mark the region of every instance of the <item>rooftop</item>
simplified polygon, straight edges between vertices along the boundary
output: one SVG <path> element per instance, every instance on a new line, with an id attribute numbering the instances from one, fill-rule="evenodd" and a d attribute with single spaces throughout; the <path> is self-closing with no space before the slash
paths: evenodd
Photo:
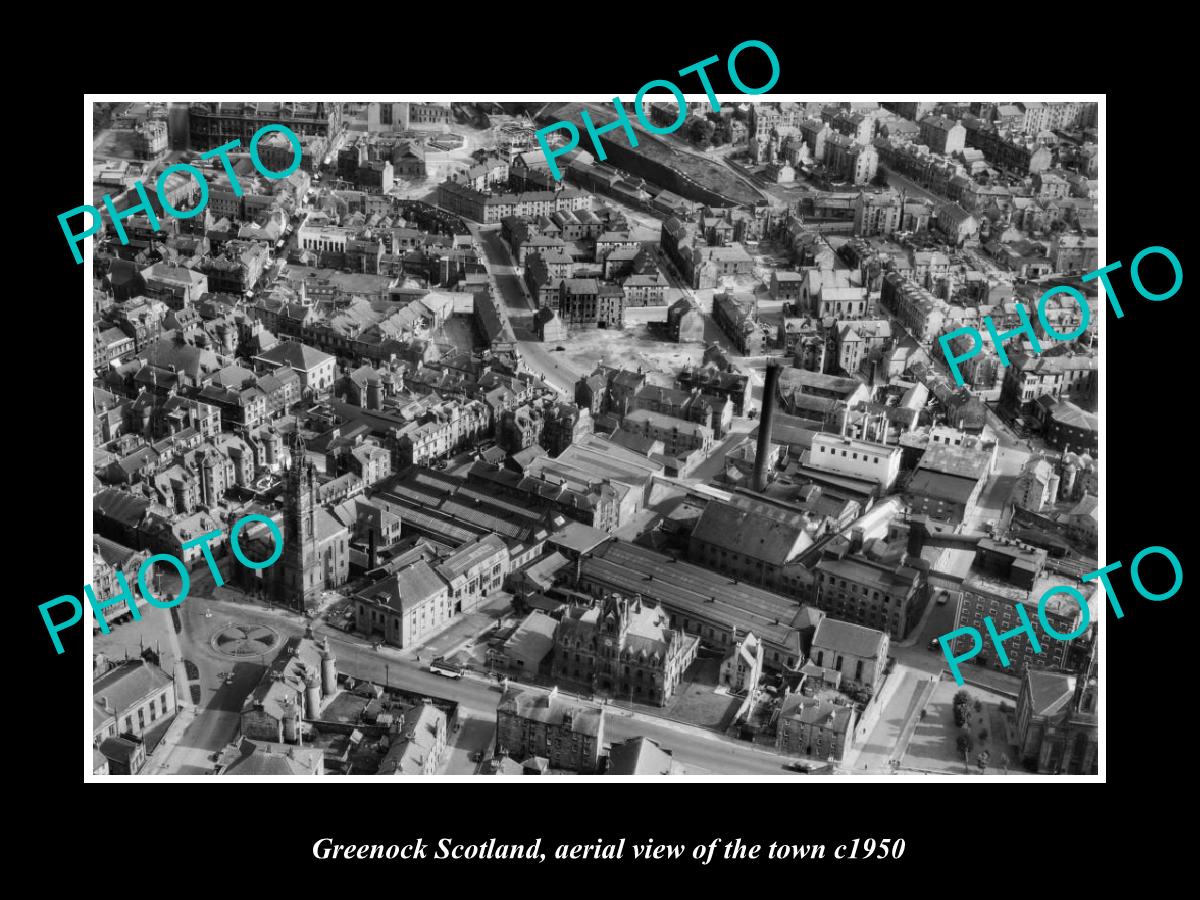
<path id="1" fill-rule="evenodd" d="M 798 653 L 800 648 L 794 624 L 806 609 L 795 601 L 623 540 L 614 540 L 598 549 L 594 554 L 583 558 L 581 569 L 584 578 L 631 596 L 638 593 L 645 599 L 660 603 L 670 611 L 696 616 L 737 628 L 739 633 L 751 632 L 776 646 Z"/>
<path id="2" fill-rule="evenodd" d="M 826 616 L 818 625 L 813 638 L 812 647 L 864 658 L 881 658 L 885 653 L 887 635 L 878 630 L 832 618 Z"/>
<path id="3" fill-rule="evenodd" d="M 651 739 L 639 736 L 613 745 L 610 751 L 607 775 L 672 775 L 676 768 L 670 751 L 663 750 L 659 744 Z"/>
<path id="4" fill-rule="evenodd" d="M 598 738 L 601 734 L 603 722 L 603 710 L 576 704 L 559 696 L 556 689 L 547 692 L 531 689 L 520 690 L 508 689 L 498 708 L 498 713 L 506 713 L 537 721 L 547 725 L 562 727 L 570 720 L 570 730 L 575 733 Z"/>

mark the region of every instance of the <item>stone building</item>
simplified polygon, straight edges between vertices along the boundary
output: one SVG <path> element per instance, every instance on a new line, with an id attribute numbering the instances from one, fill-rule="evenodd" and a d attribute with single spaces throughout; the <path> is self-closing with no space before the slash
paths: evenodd
<path id="1" fill-rule="evenodd" d="M 672 341 L 678 342 L 703 341 L 705 329 L 704 317 L 698 306 L 689 297 L 683 296 L 668 309 L 667 327 Z"/>
<path id="2" fill-rule="evenodd" d="M 594 773 L 598 771 L 604 739 L 604 710 L 579 705 L 563 700 L 555 688 L 548 692 L 507 690 L 497 709 L 495 756 L 508 756 L 519 761 L 531 757 L 544 757 L 551 767 L 581 773 Z"/>
<path id="3" fill-rule="evenodd" d="M 95 745 L 105 752 L 104 741 L 129 735 L 139 739 L 161 719 L 173 716 L 177 710 L 174 679 L 157 666 L 145 660 L 135 659 L 115 665 L 98 675 L 93 681 L 93 736 Z"/>
<path id="4" fill-rule="evenodd" d="M 594 691 L 641 702 L 664 705 L 672 698 L 684 671 L 695 658 L 700 643 L 699 638 L 670 627 L 669 616 L 660 606 L 644 603 L 638 594 L 631 600 L 611 593 L 604 601 L 585 607 L 576 606 L 569 609 L 555 630 L 555 645 L 552 677 L 558 680 L 589 684 Z"/>
<path id="5" fill-rule="evenodd" d="M 764 659 L 763 643 L 750 632 L 743 638 L 738 639 L 735 632 L 734 637 L 735 643 L 721 663 L 718 683 L 732 692 L 737 693 L 754 690 L 757 686 L 763 671 Z"/>
<path id="6" fill-rule="evenodd" d="M 448 585 L 425 559 L 421 559 L 392 575 L 364 589 L 355 595 L 357 630 L 363 634 L 402 648 L 421 643 L 428 635 L 446 625 L 455 613 Z"/>
<path id="7" fill-rule="evenodd" d="M 314 464 L 306 458 L 306 446 L 297 431 L 290 441 L 291 462 L 284 476 L 283 548 L 282 557 L 277 563 L 259 570 L 236 567 L 247 585 L 268 592 L 276 602 L 299 611 L 312 610 L 318 605 L 324 591 L 343 585 L 349 579 L 349 531 L 317 501 L 317 482 Z M 276 550 L 265 526 L 251 526 L 244 529 L 239 542 L 249 558 L 258 560 L 269 559 Z"/>
<path id="8" fill-rule="evenodd" d="M 776 725 L 776 751 L 782 754 L 843 761 L 852 741 L 856 720 L 855 707 L 828 699 L 806 696 L 798 691 L 787 695 L 783 701 Z"/>
<path id="9" fill-rule="evenodd" d="M 859 687 L 876 691 L 882 682 L 889 649 L 889 636 L 882 631 L 826 617 L 818 625 L 812 641 L 810 659 L 818 665 L 841 673 L 843 683 L 851 687 Z"/>
<path id="10" fill-rule="evenodd" d="M 1097 681 L 1094 675 L 1094 654 L 1086 672 L 1083 676 L 1025 668 L 1016 708 L 1017 734 L 1022 762 L 1031 770 L 1049 774 L 1098 774 L 1098 750 Z"/>
<path id="11" fill-rule="evenodd" d="M 259 683 L 243 702 L 240 723 L 240 736 L 277 743 L 299 743 L 303 735 L 303 721 L 316 719 L 322 707 L 338 693 L 336 659 L 327 639 L 318 645 L 311 637 L 311 633 L 307 636 L 296 636 L 289 639 L 272 662 Z"/>

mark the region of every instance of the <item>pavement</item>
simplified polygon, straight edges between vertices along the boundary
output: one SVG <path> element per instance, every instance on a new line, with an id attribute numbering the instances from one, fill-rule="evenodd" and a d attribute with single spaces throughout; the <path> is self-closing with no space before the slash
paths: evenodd
<path id="1" fill-rule="evenodd" d="M 469 223 L 469 227 L 483 252 L 487 271 L 491 279 L 493 294 L 501 302 L 518 339 L 517 343 L 526 367 L 560 392 L 573 397 L 574 385 L 580 374 L 542 342 L 534 339 L 532 319 L 537 306 L 522 279 L 517 273 L 517 267 L 498 227 L 484 227 Z"/>
<path id="2" fill-rule="evenodd" d="M 191 596 L 179 607 L 182 618 L 181 651 L 199 668 L 202 699 L 199 708 L 181 711 L 146 769 L 149 774 L 202 774 L 212 769 L 211 755 L 230 743 L 237 730 L 242 703 L 288 636 L 303 634 L 310 622 L 296 613 L 254 602 L 238 602 L 205 597 L 195 585 Z M 443 771 L 452 774 L 466 774 L 475 770 L 469 754 L 489 749 L 502 687 L 485 676 L 470 674 L 454 681 L 428 672 L 423 648 L 421 664 L 395 649 L 374 650 L 370 641 L 332 628 L 319 619 L 312 624 L 316 639 L 328 638 L 340 670 L 357 678 L 458 702 L 463 723 L 451 742 L 453 747 Z M 657 741 L 687 768 L 721 774 L 781 774 L 788 759 L 763 748 L 693 726 L 639 711 L 606 706 L 605 742 L 610 744 L 641 735 Z M 218 653 L 209 641 L 216 632 L 231 622 L 267 625 L 280 635 L 274 649 L 258 659 L 238 662 Z M 578 699 L 582 705 L 599 707 L 588 699 Z M 222 676 L 228 671 L 234 676 L 229 684 Z"/>
<path id="3" fill-rule="evenodd" d="M 899 678 L 900 682 L 868 737 L 858 748 L 847 755 L 842 769 L 857 774 L 874 774 L 891 771 L 891 761 L 902 757 L 919 714 L 930 693 L 926 687 L 934 683 L 929 675 L 898 664 L 889 677 Z"/>

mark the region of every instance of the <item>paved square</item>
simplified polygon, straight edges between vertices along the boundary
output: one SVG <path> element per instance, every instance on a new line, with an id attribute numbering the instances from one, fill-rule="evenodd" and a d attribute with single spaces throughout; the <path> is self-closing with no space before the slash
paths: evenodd
<path id="1" fill-rule="evenodd" d="M 953 681 L 941 681 L 926 706 L 926 719 L 918 722 L 901 763 L 902 767 L 962 775 L 964 771 L 964 762 L 956 747 L 958 735 L 964 731 L 955 726 L 953 716 L 953 697 L 960 690 Z M 980 772 L 974 760 L 985 747 L 991 752 L 986 775 L 1004 774 L 1000 763 L 1006 754 L 1009 760 L 1008 772 L 1021 772 L 1015 748 L 1009 744 L 1006 720 L 1011 718 L 1015 703 L 1006 697 L 968 684 L 961 688 L 973 698 L 968 708 L 970 730 L 975 742 L 970 761 L 970 772 Z M 1005 703 L 1009 712 L 1007 717 L 1000 709 L 1000 703 Z M 982 702 L 982 711 L 975 711 L 975 701 Z M 980 740 L 980 734 L 985 729 L 988 734 L 987 740 Z"/>

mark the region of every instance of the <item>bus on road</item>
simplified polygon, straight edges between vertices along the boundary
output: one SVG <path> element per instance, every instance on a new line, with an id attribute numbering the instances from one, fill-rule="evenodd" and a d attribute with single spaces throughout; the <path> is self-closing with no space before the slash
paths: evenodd
<path id="1" fill-rule="evenodd" d="M 438 657 L 431 662 L 429 669 L 432 673 L 440 675 L 444 677 L 455 679 L 461 678 L 465 670 L 465 667 L 451 662 L 442 657 Z"/>

